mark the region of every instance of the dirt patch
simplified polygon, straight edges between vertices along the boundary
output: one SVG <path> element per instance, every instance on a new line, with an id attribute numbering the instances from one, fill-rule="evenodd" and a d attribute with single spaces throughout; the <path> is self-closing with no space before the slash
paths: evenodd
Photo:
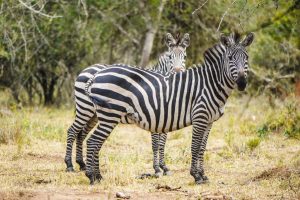
<path id="1" fill-rule="evenodd" d="M 62 200 L 84 199 L 121 199 L 116 197 L 116 192 L 109 192 L 105 191 L 89 193 L 81 193 L 77 191 L 73 191 L 69 190 L 71 191 L 59 192 L 49 192 L 47 191 L 43 192 L 41 191 L 29 192 L 5 193 L 0 193 L 0 200 L 15 200 L 19 199 L 23 200 L 24 199 L 37 200 L 44 199 L 59 200 L 64 199 Z M 141 193 L 139 192 L 128 192 L 129 196 L 130 194 L 130 199 L 138 199 L 167 200 L 174 199 L 179 196 L 178 195 L 178 194 L 162 192 Z M 186 196 L 187 195 L 182 195 L 182 197 Z"/>
<path id="2" fill-rule="evenodd" d="M 40 160 L 55 161 L 60 162 L 64 160 L 64 157 L 62 155 L 54 154 L 44 155 L 46 154 L 38 154 L 29 152 L 29 153 L 26 154 L 26 158 L 27 157 L 30 159 L 36 159 Z"/>
<path id="3" fill-rule="evenodd" d="M 289 169 L 291 168 L 285 167 L 274 167 L 276 168 L 271 168 L 262 172 L 262 173 L 258 175 L 251 179 L 253 181 L 257 181 L 269 179 L 274 177 L 278 178 L 282 178 L 285 179 L 290 177 L 293 173 L 298 174 L 300 174 L 300 171 L 294 170 Z"/>
<path id="4" fill-rule="evenodd" d="M 207 192 L 202 192 L 201 195 L 201 199 L 206 200 L 232 200 L 233 198 L 233 197 L 226 195 L 219 191 L 215 192 L 205 191 Z"/>
<path id="5" fill-rule="evenodd" d="M 19 191 L 17 192 L 11 192 L 7 193 L 3 192 L 0 192 L 0 200 L 24 200 L 31 199 L 35 196 L 34 193 L 28 192 Z"/>

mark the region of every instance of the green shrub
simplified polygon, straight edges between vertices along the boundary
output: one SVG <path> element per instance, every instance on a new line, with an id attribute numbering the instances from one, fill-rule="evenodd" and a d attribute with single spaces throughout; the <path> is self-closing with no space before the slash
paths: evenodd
<path id="1" fill-rule="evenodd" d="M 268 124 L 263 124 L 262 126 L 257 129 L 257 133 L 260 138 L 267 136 L 269 132 L 269 129 Z"/>
<path id="2" fill-rule="evenodd" d="M 247 147 L 252 151 L 259 146 L 260 142 L 261 142 L 260 138 L 256 137 L 254 138 L 249 139 L 246 143 Z"/>
<path id="3" fill-rule="evenodd" d="M 300 139 L 300 115 L 299 106 L 296 100 L 289 100 L 291 101 L 287 101 L 283 107 L 272 111 L 269 115 L 267 115 L 266 119 L 257 129 L 257 135 L 261 138 L 266 136 L 270 133 L 282 133 L 289 138 L 293 138 Z"/>

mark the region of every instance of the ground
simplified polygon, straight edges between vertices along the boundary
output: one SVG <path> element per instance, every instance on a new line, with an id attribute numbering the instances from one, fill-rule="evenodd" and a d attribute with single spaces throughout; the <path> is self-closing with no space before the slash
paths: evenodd
<path id="1" fill-rule="evenodd" d="M 189 173 L 191 157 L 190 149 L 192 132 L 191 127 L 186 128 L 169 134 L 166 149 L 166 159 L 168 167 L 172 170 L 172 175 L 160 178 L 140 179 L 135 178 L 144 172 L 153 172 L 152 165 L 151 138 L 149 133 L 132 125 L 119 125 L 113 132 L 103 147 L 100 154 L 100 164 L 101 172 L 104 178 L 101 182 L 93 186 L 89 186 L 89 182 L 83 172 L 79 172 L 79 167 L 73 162 L 76 167 L 74 173 L 66 173 L 64 159 L 66 143 L 66 131 L 73 119 L 75 111 L 71 108 L 54 108 L 28 107 L 20 109 L 10 105 L 4 105 L 0 109 L 0 199 L 115 199 L 116 193 L 121 192 L 130 195 L 131 199 L 300 199 L 300 141 L 287 136 L 280 130 L 272 132 L 262 137 L 258 137 L 257 133 L 262 133 L 259 128 L 265 118 L 282 111 L 278 108 L 271 108 L 266 98 L 260 97 L 249 102 L 247 97 L 233 97 L 229 102 L 223 117 L 214 124 L 208 140 L 207 150 L 205 154 L 205 169 L 210 181 L 206 184 L 196 186 L 192 177 Z"/>

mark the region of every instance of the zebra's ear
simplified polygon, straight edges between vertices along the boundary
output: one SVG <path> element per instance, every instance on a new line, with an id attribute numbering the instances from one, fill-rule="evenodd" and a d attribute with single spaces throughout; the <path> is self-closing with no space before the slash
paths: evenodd
<path id="1" fill-rule="evenodd" d="M 231 43 L 229 37 L 228 37 L 224 34 L 222 33 L 220 37 L 220 40 L 221 44 L 227 47 L 230 47 Z"/>
<path id="2" fill-rule="evenodd" d="M 248 34 L 244 40 L 243 40 L 241 44 L 245 47 L 251 45 L 252 41 L 253 43 L 254 37 L 254 32 L 253 34 L 252 32 Z"/>
<path id="3" fill-rule="evenodd" d="M 171 33 L 167 33 L 165 38 L 165 42 L 168 48 L 169 47 L 170 48 L 176 45 L 176 41 Z"/>
<path id="4" fill-rule="evenodd" d="M 184 47 L 182 48 L 187 48 L 190 44 L 190 38 L 188 33 L 185 33 L 180 43 L 180 46 Z"/>

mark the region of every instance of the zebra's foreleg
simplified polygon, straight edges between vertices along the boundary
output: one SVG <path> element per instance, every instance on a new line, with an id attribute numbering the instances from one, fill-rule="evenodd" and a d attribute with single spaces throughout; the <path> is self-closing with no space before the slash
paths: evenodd
<path id="1" fill-rule="evenodd" d="M 198 159 L 200 150 L 201 142 L 202 137 L 206 129 L 207 125 L 205 125 L 201 123 L 197 123 L 193 124 L 193 126 L 192 143 L 191 147 L 192 157 L 191 165 L 190 174 L 194 177 L 196 184 L 200 184 L 205 182 L 203 179 L 202 175 L 198 169 Z"/>
<path id="2" fill-rule="evenodd" d="M 163 171 L 163 175 L 169 175 L 171 174 L 170 171 L 167 166 L 166 166 L 164 157 L 165 155 L 164 153 L 167 136 L 167 133 L 160 133 L 159 136 L 159 165 L 160 167 Z"/>
<path id="3" fill-rule="evenodd" d="M 212 126 L 212 123 L 209 123 L 203 135 L 201 140 L 200 149 L 198 157 L 198 171 L 199 171 L 201 176 L 204 181 L 208 181 L 208 177 L 206 176 L 205 175 L 203 166 L 204 160 L 204 153 L 206 149 L 206 147 L 208 136 Z"/>
<path id="4" fill-rule="evenodd" d="M 83 160 L 82 147 L 83 149 L 83 142 L 86 137 L 90 131 L 91 130 L 93 129 L 97 122 L 97 118 L 96 115 L 94 115 L 85 126 L 82 131 L 78 134 L 76 142 L 76 163 L 79 164 L 81 172 L 82 170 L 83 172 L 86 168 L 85 162 Z"/>
<path id="5" fill-rule="evenodd" d="M 86 175 L 89 179 L 90 180 L 90 184 L 93 185 L 95 180 L 96 180 L 100 181 L 102 178 L 99 167 L 99 162 L 98 158 L 99 152 L 103 144 L 107 138 L 110 134 L 117 123 L 110 122 L 107 122 L 103 123 L 99 123 L 96 129 L 87 141 L 87 152 L 86 171 Z M 102 119 L 98 121 L 102 122 Z"/>
<path id="6" fill-rule="evenodd" d="M 153 158 L 153 167 L 155 171 L 155 175 L 156 177 L 160 177 L 162 175 L 161 172 L 159 165 L 159 158 L 158 160 L 159 152 L 159 134 L 157 133 L 151 133 L 152 144 Z"/>

